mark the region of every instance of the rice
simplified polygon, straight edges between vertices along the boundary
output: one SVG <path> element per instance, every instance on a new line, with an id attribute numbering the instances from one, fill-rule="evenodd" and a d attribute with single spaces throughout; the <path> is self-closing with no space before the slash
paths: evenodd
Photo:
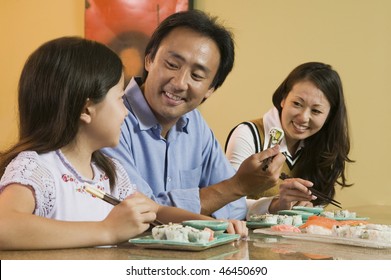
<path id="1" fill-rule="evenodd" d="M 332 235 L 340 237 L 353 238 L 363 239 L 368 240 L 387 243 L 391 243 L 391 227 L 386 225 L 376 224 L 367 224 L 369 225 L 353 226 L 348 225 L 340 226 L 334 226 L 332 230 Z"/>
<path id="2" fill-rule="evenodd" d="M 175 224 L 169 223 L 171 224 L 157 226 L 152 229 L 152 237 L 156 240 L 167 240 L 172 241 L 190 243 L 188 242 L 199 243 L 204 243 L 208 242 L 213 239 L 213 231 L 209 230 L 199 230 L 189 226 L 184 226 L 180 224 Z"/>
<path id="3" fill-rule="evenodd" d="M 335 219 L 354 219 L 357 217 L 356 212 L 351 212 L 348 210 L 335 210 L 331 211 L 323 211 L 320 215 L 328 218 Z"/>
<path id="4" fill-rule="evenodd" d="M 268 214 L 256 215 L 258 214 L 253 214 L 252 216 L 251 214 L 249 221 L 258 222 L 274 224 L 277 224 L 277 221 L 278 215 Z"/>

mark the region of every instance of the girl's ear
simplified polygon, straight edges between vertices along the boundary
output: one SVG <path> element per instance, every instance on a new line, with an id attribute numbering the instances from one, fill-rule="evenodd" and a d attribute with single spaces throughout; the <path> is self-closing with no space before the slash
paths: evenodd
<path id="1" fill-rule="evenodd" d="M 94 110 L 93 104 L 89 98 L 87 98 L 86 104 L 84 106 L 82 112 L 80 116 L 80 120 L 85 123 L 90 123 L 92 119 L 92 117 L 91 117 Z"/>

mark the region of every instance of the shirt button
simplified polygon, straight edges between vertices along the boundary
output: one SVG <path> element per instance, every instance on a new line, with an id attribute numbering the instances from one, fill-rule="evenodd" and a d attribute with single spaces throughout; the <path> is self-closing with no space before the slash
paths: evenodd
<path id="1" fill-rule="evenodd" d="M 171 182 L 171 177 L 167 177 L 167 182 Z"/>

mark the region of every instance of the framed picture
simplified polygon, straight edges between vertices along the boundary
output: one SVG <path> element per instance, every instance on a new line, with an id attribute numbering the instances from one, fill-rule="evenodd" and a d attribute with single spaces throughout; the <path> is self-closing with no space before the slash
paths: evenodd
<path id="1" fill-rule="evenodd" d="M 107 45 L 120 56 L 125 67 L 124 71 L 126 84 L 133 76 L 142 76 L 144 68 L 144 51 L 147 43 L 153 32 L 160 22 L 173 13 L 186 10 L 193 8 L 193 0 L 86 0 L 85 13 L 85 38 L 98 41 Z"/>

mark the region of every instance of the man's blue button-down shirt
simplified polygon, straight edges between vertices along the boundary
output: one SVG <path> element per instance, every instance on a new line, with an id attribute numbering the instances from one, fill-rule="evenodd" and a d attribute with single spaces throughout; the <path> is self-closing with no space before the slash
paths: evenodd
<path id="1" fill-rule="evenodd" d="M 199 189 L 218 183 L 233 176 L 235 171 L 226 158 L 217 140 L 198 110 L 194 110 L 184 115 L 169 132 L 167 140 L 161 137 L 161 127 L 146 101 L 141 90 L 133 78 L 126 89 L 124 100 L 126 107 L 130 111 L 122 127 L 120 143 L 115 149 L 107 148 L 103 151 L 110 156 L 119 160 L 125 168 L 132 183 L 136 185 L 138 190 L 161 204 L 175 206 L 200 214 L 200 202 Z M 213 216 L 217 218 L 244 219 L 247 211 L 245 198 L 243 197 L 214 212 Z"/>

